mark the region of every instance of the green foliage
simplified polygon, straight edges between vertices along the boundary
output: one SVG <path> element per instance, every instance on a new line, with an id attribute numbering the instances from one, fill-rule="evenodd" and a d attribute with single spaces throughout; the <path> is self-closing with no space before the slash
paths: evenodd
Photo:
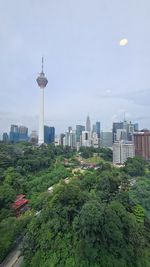
<path id="1" fill-rule="evenodd" d="M 98 172 L 86 172 L 76 179 L 72 179 L 67 185 L 63 182 L 56 187 L 51 197 L 46 198 L 48 206 L 44 205 L 40 216 L 34 219 L 28 227 L 27 237 L 24 243 L 25 266 L 51 266 L 55 267 L 59 266 L 70 267 L 91 267 L 95 266 L 100 267 L 121 267 L 143 267 L 141 266 L 149 267 L 149 254 L 146 247 L 150 244 L 146 233 L 149 233 L 148 228 L 148 219 L 145 215 L 143 208 L 129 201 L 129 196 L 130 186 L 129 181 L 130 177 L 121 171 L 113 169 L 111 173 L 106 171 Z"/>
<path id="2" fill-rule="evenodd" d="M 125 163 L 125 167 L 123 169 L 125 172 L 132 176 L 143 176 L 145 173 L 145 166 L 146 162 L 141 158 L 140 157 L 137 157 L 133 158 L 128 158 L 126 162 Z"/>
<path id="3" fill-rule="evenodd" d="M 150 219 L 150 181 L 149 177 L 144 176 L 144 177 L 137 178 L 135 183 L 132 187 L 129 192 L 130 197 L 135 204 L 141 204 L 145 211 L 145 212 Z"/>
<path id="4" fill-rule="evenodd" d="M 0 187 L 0 209 L 5 208 L 9 208 L 10 204 L 14 200 L 16 195 L 15 191 L 10 185 L 6 184 L 2 185 Z"/>
<path id="5" fill-rule="evenodd" d="M 144 210 L 142 206 L 138 204 L 139 205 L 134 206 L 133 210 L 133 214 L 134 214 L 138 223 L 140 223 L 144 224 Z"/>
<path id="6" fill-rule="evenodd" d="M 24 223 L 25 219 L 22 220 L 22 227 L 20 223 L 20 218 L 17 219 L 13 217 L 14 213 L 11 206 L 17 195 L 21 193 L 25 194 L 29 200 L 29 206 L 38 211 L 47 205 L 47 199 L 49 199 L 50 195 L 47 190 L 50 186 L 71 175 L 70 171 L 67 170 L 63 165 L 63 159 L 61 164 L 60 158 L 64 156 L 70 157 L 70 155 L 74 155 L 74 151 L 72 151 L 68 148 L 64 149 L 60 147 L 49 146 L 47 147 L 34 147 L 27 143 L 10 144 L 6 144 L 0 143 L 0 230 L 1 242 L 0 249 L 1 247 L 0 260 L 1 260 L 5 257 L 13 245 L 16 238 L 18 238 L 24 227 Z M 47 191 L 47 193 L 43 192 Z"/>
<path id="7" fill-rule="evenodd" d="M 14 242 L 18 235 L 22 234 L 26 225 L 29 221 L 30 219 L 30 215 L 27 213 L 26 215 L 22 216 L 18 219 L 14 217 L 9 217 L 5 219 L 3 219 L 0 223 L 0 253 L 0 263 L 13 246 L 15 244 Z"/>
<path id="8" fill-rule="evenodd" d="M 83 147 L 80 148 L 81 156 L 86 159 L 92 157 L 93 155 L 93 150 L 94 149 Z"/>
<path id="9" fill-rule="evenodd" d="M 150 243 L 150 209 L 149 205 L 150 201 L 150 188 L 149 165 L 139 158 L 132 159 L 128 159 L 125 167 L 121 169 L 117 169 L 107 162 L 112 160 L 112 151 L 101 148 L 81 148 L 81 155 L 88 158 L 95 153 L 102 158 L 99 164 L 99 169 L 95 170 L 88 170 L 81 172 L 74 176 L 71 169 L 67 169 L 64 165 L 64 158 L 74 166 L 78 164 L 74 151 L 67 147 L 64 150 L 61 146 L 35 147 L 24 143 L 14 145 L 8 145 L 0 144 L 0 156 L 2 160 L 0 167 L 0 237 L 0 261 L 4 258 L 13 246 L 20 234 L 26 232 L 24 240 L 23 250 L 24 258 L 24 267 L 126 267 L 149 267 L 150 257 L 149 249 Z M 13 213 L 11 209 L 11 205 L 15 198 L 20 193 L 26 194 L 31 210 L 18 218 L 13 217 Z M 49 193 L 47 189 L 53 185 L 53 192 Z M 68 177 L 67 183 L 64 179 Z"/>
<path id="10" fill-rule="evenodd" d="M 97 155 L 98 155 L 103 159 L 107 161 L 111 161 L 112 163 L 112 150 L 108 148 L 102 148 L 86 147 L 81 147 L 80 150 L 81 156 L 86 159 L 92 157 L 93 155 L 93 153 L 97 153 Z"/>

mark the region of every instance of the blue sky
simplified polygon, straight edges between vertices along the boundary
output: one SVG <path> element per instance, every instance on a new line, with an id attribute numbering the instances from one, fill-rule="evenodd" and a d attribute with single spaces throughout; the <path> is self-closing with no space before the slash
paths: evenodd
<path id="1" fill-rule="evenodd" d="M 127 119 L 140 124 L 141 128 L 145 127 L 150 128 L 150 13 L 150 0 L 144 0 L 52 0 L 0 0 L 0 81 L 1 85 L 0 92 L 0 132 L 8 131 L 11 123 L 24 124 L 28 126 L 30 130 L 38 128 L 39 96 L 39 89 L 36 83 L 36 78 L 41 69 L 41 56 L 45 57 L 44 70 L 49 82 L 45 90 L 45 124 L 55 126 L 57 133 L 65 131 L 69 125 L 84 124 L 88 113 L 93 123 L 97 120 L 101 121 L 103 130 L 111 130 L 112 121 L 122 120 L 125 112 Z M 125 37 L 130 41 L 126 47 L 119 47 L 119 40 Z"/>

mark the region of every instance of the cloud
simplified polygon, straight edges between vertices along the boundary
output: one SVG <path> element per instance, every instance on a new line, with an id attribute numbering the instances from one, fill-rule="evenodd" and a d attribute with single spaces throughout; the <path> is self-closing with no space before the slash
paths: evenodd
<path id="1" fill-rule="evenodd" d="M 96 96 L 100 98 L 109 98 L 122 99 L 131 101 L 135 104 L 137 105 L 148 106 L 150 105 L 150 89 L 142 89 L 137 91 L 129 90 L 127 92 L 123 92 L 119 93 L 119 90 L 112 90 L 108 89 L 103 92 L 97 94 Z"/>

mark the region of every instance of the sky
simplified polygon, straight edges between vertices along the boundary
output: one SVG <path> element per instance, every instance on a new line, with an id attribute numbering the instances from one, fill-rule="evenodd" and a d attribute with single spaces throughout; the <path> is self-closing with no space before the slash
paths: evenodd
<path id="1" fill-rule="evenodd" d="M 49 83 L 45 89 L 45 125 L 55 126 L 57 134 L 66 131 L 68 126 L 74 126 L 78 124 L 85 124 L 86 116 L 90 115 L 91 122 L 100 121 L 103 130 L 111 130 L 113 121 L 121 121 L 125 118 L 130 121 L 139 123 L 140 128 L 150 128 L 150 4 L 150 0 L 34 0 L 0 0 L 0 7 L 0 124 L 0 134 L 5 131 L 9 131 L 11 124 L 25 125 L 29 127 L 29 131 L 38 129 L 39 100 L 40 92 L 36 82 L 36 78 L 41 70 L 41 59 L 44 55 L 44 71 Z M 128 38 L 128 45 L 119 47 L 119 41 L 123 38 Z"/>

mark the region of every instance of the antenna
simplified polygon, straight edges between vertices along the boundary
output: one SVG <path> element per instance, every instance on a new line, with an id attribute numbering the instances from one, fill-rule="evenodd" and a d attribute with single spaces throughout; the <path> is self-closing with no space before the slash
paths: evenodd
<path id="1" fill-rule="evenodd" d="M 126 120 L 126 112 L 124 110 L 124 123 Z"/>
<path id="2" fill-rule="evenodd" d="M 44 57 L 42 55 L 42 72 L 43 74 L 43 69 L 44 61 Z"/>

